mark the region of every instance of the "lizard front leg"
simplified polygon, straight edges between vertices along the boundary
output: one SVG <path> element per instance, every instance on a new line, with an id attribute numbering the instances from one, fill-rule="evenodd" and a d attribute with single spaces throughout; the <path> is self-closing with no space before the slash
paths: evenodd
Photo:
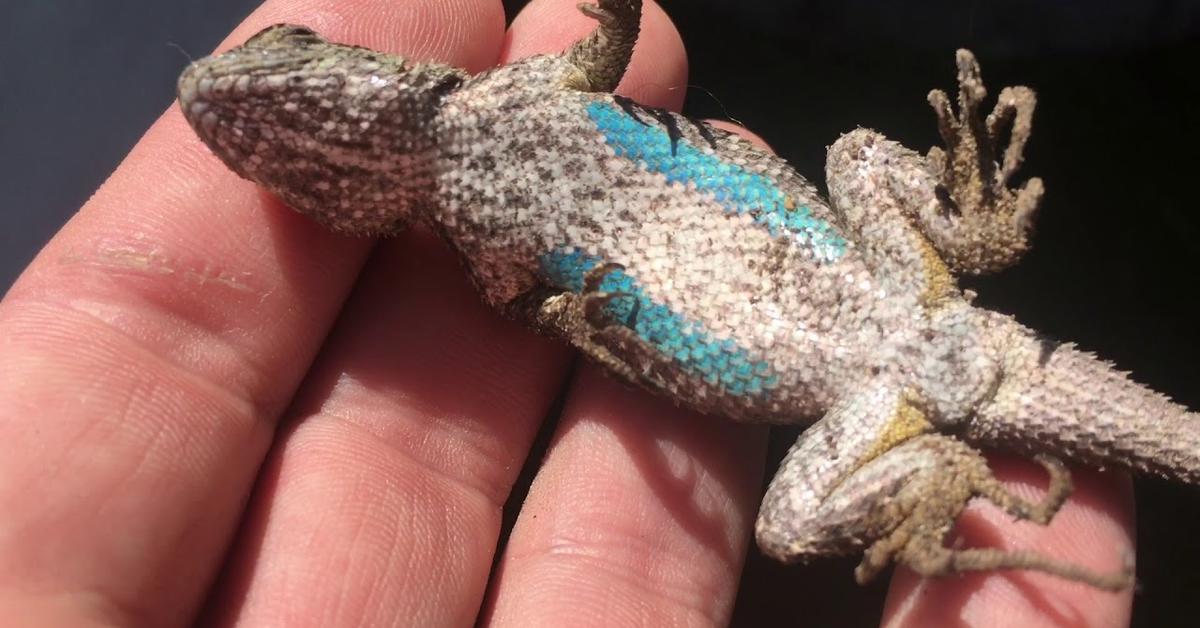
<path id="1" fill-rule="evenodd" d="M 788 563 L 866 548 L 864 557 L 855 574 L 860 583 L 867 582 L 894 560 L 928 577 L 971 571 L 1010 569 L 1038 570 L 1106 589 L 1122 589 L 1131 582 L 1131 571 L 1103 574 L 1028 551 L 946 548 L 944 542 L 959 514 L 973 496 L 988 499 L 1015 517 L 1046 525 L 1072 491 L 1068 473 L 1057 459 L 1038 457 L 1050 476 L 1050 486 L 1042 503 L 1032 504 L 1012 495 L 996 480 L 983 457 L 968 445 L 950 436 L 934 434 L 923 413 L 906 393 L 885 384 L 870 384 L 841 400 L 824 418 L 799 437 L 768 489 L 756 527 L 758 542 L 765 552 Z"/>
<path id="2" fill-rule="evenodd" d="M 566 58 L 577 70 L 567 81 L 568 87 L 589 92 L 610 92 L 614 90 L 624 74 L 632 55 L 633 48 L 638 37 L 642 6 L 642 0 L 599 0 L 596 4 L 580 3 L 578 8 L 586 15 L 598 21 L 599 27 L 588 37 L 578 42 L 567 51 Z"/>
<path id="3" fill-rule="evenodd" d="M 652 386 L 649 356 L 654 353 L 650 347 L 644 352 L 630 350 L 639 345 L 633 332 L 613 319 L 613 310 L 609 309 L 618 300 L 632 298 L 632 295 L 616 292 L 604 292 L 601 287 L 606 276 L 618 270 L 619 266 L 608 264 L 591 269 L 585 276 L 583 288 L 578 292 L 560 292 L 539 300 L 530 310 L 528 318 L 539 331 L 563 338 L 582 352 L 605 367 L 616 376 L 629 382 Z M 645 356 L 646 360 L 630 360 L 639 355 Z"/>
<path id="4" fill-rule="evenodd" d="M 540 330 L 563 338 L 621 379 L 667 396 L 682 405 L 746 420 L 757 418 L 740 405 L 763 391 L 773 376 L 728 343 L 696 332 L 687 318 L 650 298 L 636 280 L 620 266 L 577 255 L 544 257 L 544 270 L 548 283 L 558 287 L 555 292 L 526 302 L 524 318 Z"/>

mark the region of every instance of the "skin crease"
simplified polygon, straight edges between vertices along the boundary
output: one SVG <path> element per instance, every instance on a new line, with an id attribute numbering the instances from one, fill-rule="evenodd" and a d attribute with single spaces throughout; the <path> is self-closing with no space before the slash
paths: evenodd
<path id="1" fill-rule="evenodd" d="M 613 383 L 589 366 L 565 383 L 569 352 L 485 311 L 448 252 L 424 233 L 409 233 L 371 251 L 371 242 L 331 235 L 226 170 L 201 144 L 172 105 L 97 194 L 40 254 L 0 304 L 0 513 L 0 616 L 27 618 L 30 625 L 220 625 L 463 625 L 481 615 L 491 625 L 725 624 L 729 621 L 761 485 L 764 431 L 686 412 Z M 222 50 L 275 22 L 303 23 L 332 39 L 478 70 L 532 53 L 558 51 L 595 27 L 569 0 L 534 2 L 504 35 L 500 3 L 483 0 L 276 1 L 267 3 L 229 37 Z M 1133 592 L 1107 593 L 1040 574 L 987 574 L 921 583 L 902 571 L 893 581 L 883 622 L 888 625 L 1126 625 Z M 959 524 L 967 545 L 1031 548 L 1087 566 L 1095 548 L 1131 547 L 1131 501 L 1125 479 L 1075 470 L 1076 493 L 1048 528 L 1008 522 L 991 507 L 973 507 Z M 649 105 L 679 107 L 686 78 L 683 48 L 663 12 L 650 5 L 632 70 L 619 90 Z M 494 576 L 489 583 L 502 506 L 539 426 L 562 385 L 570 387 L 566 410 Z M 996 460 L 997 473 L 1017 486 L 1044 487 L 1045 478 L 1026 463 Z"/>

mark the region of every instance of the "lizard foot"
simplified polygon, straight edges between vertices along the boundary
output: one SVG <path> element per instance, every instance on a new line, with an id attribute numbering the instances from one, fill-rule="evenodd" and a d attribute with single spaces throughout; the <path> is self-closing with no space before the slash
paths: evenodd
<path id="1" fill-rule="evenodd" d="M 585 274 L 582 288 L 579 293 L 567 292 L 556 294 L 541 301 L 533 314 L 534 326 L 565 339 L 578 349 L 608 369 L 619 378 L 636 384 L 642 380 L 637 369 L 630 363 L 620 358 L 614 348 L 622 347 L 631 342 L 630 336 L 636 336 L 624 324 L 628 321 L 635 321 L 640 304 L 635 295 L 618 291 L 604 291 L 603 286 L 604 280 L 615 272 L 623 270 L 620 265 L 610 263 L 597 266 Z M 620 300 L 631 302 L 624 308 Z"/>
<path id="2" fill-rule="evenodd" d="M 1107 590 L 1122 590 L 1133 583 L 1132 561 L 1127 559 L 1123 570 L 1111 573 L 1101 573 L 1031 551 L 1012 551 L 989 548 L 948 548 L 943 543 L 953 523 L 970 498 L 977 496 L 988 499 L 1015 517 L 1046 525 L 1073 491 L 1069 473 L 1059 460 L 1045 456 L 1035 458 L 1048 472 L 1050 480 L 1046 496 L 1038 503 L 1032 503 L 1015 496 L 996 480 L 982 456 L 960 442 L 953 447 L 938 454 L 942 460 L 936 472 L 917 475 L 896 495 L 896 499 L 884 508 L 880 521 L 892 523 L 891 531 L 870 545 L 854 574 L 859 583 L 873 579 L 891 560 L 907 566 L 923 576 L 941 576 L 972 571 L 1019 569 L 1040 571 Z"/>
<path id="3" fill-rule="evenodd" d="M 956 54 L 959 88 L 957 117 L 945 92 L 933 89 L 927 97 L 937 117 L 939 131 L 946 149 L 935 147 L 928 152 L 927 160 L 933 173 L 940 181 L 935 190 L 943 216 L 942 227 L 930 235 L 945 260 L 954 271 L 975 274 L 994 272 L 1015 263 L 1028 248 L 1033 216 L 1044 192 L 1041 180 L 1033 177 L 1016 190 L 1008 188 L 1008 181 L 1021 164 L 1025 145 L 1029 138 L 1036 97 L 1031 89 L 1021 86 L 1003 88 L 993 111 L 984 120 L 978 112 L 986 93 L 975 56 L 965 49 Z M 996 158 L 1005 132 L 1010 138 L 999 163 Z"/>
<path id="4" fill-rule="evenodd" d="M 624 266 L 612 262 L 599 265 L 587 272 L 584 277 L 583 288 L 578 296 L 579 319 L 592 329 L 599 330 L 617 324 L 630 328 L 635 328 L 642 301 L 634 294 L 620 290 L 605 290 L 604 285 L 605 280 L 624 272 Z"/>
<path id="5" fill-rule="evenodd" d="M 533 315 L 535 326 L 565 339 L 582 352 L 608 369 L 610 373 L 627 382 L 655 391 L 669 391 L 681 405 L 689 405 L 693 397 L 676 391 L 694 390 L 696 384 L 687 366 L 657 342 L 662 342 L 661 326 L 665 309 L 649 301 L 618 263 L 602 263 L 586 271 L 576 292 L 562 292 L 543 299 Z M 713 411 L 736 411 L 721 405 L 728 400 L 718 395 L 720 383 L 711 383 L 712 394 L 697 393 L 698 398 L 707 399 L 702 409 Z"/>

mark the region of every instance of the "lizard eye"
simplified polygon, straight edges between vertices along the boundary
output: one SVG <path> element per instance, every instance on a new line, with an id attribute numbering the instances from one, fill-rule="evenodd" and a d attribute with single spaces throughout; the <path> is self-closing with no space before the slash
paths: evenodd
<path id="1" fill-rule="evenodd" d="M 275 24 L 260 31 L 245 42 L 244 47 L 266 47 L 286 40 L 289 45 L 316 43 L 324 41 L 316 32 L 304 26 L 288 24 Z"/>

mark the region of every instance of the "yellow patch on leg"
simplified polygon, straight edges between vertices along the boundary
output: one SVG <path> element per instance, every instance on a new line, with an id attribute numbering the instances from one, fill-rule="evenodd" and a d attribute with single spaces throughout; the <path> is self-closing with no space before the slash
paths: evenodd
<path id="1" fill-rule="evenodd" d="M 922 410 L 914 405 L 908 395 L 903 395 L 900 399 L 891 417 L 887 422 L 877 441 L 864 455 L 858 466 L 862 467 L 872 460 L 913 437 L 928 433 L 933 431 L 933 427 Z"/>
<path id="2" fill-rule="evenodd" d="M 925 288 L 920 297 L 920 301 L 926 308 L 935 309 L 948 302 L 953 295 L 957 294 L 957 288 L 955 280 L 948 267 L 929 241 L 921 235 L 919 241 L 920 254 L 925 278 Z"/>

